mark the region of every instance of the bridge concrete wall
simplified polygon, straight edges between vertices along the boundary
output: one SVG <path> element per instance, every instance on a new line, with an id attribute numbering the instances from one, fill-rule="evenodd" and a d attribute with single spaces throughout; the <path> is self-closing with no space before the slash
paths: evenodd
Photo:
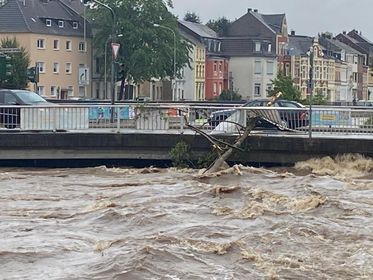
<path id="1" fill-rule="evenodd" d="M 76 161 L 81 160 L 104 163 L 108 161 L 126 160 L 133 161 L 170 161 L 170 150 L 180 141 L 184 141 L 189 144 L 192 149 L 192 155 L 194 159 L 211 151 L 211 144 L 205 137 L 198 135 L 170 134 L 151 134 L 147 133 L 139 134 L 91 133 L 54 133 L 6 133 L 0 134 L 0 164 L 8 166 L 18 166 L 24 161 L 32 161 L 36 166 L 38 161 L 59 161 L 63 160 Z M 230 160 L 245 164 L 262 164 L 291 165 L 298 161 L 306 160 L 311 158 L 327 156 L 334 156 L 347 153 L 357 153 L 373 158 L 373 140 L 369 139 L 316 138 L 312 139 L 300 136 L 253 136 L 249 137 L 244 144 L 245 152 L 236 153 Z M 235 137 L 231 136 L 220 136 L 223 141 L 234 141 Z"/>

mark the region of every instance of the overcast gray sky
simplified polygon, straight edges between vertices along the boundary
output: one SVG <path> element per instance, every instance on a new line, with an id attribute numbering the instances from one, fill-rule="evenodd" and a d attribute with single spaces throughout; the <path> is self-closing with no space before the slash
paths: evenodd
<path id="1" fill-rule="evenodd" d="M 296 34 L 314 36 L 321 32 L 329 31 L 335 35 L 343 31 L 349 31 L 353 29 L 361 31 L 364 36 L 373 42 L 373 0 L 173 0 L 174 8 L 172 12 L 177 15 L 182 19 L 187 11 L 195 12 L 205 24 L 210 19 L 216 19 L 223 16 L 231 20 L 237 19 L 246 13 L 248 8 L 258 9 L 259 13 L 268 14 L 272 14 L 285 13 L 287 18 L 289 31 L 295 30 Z"/>

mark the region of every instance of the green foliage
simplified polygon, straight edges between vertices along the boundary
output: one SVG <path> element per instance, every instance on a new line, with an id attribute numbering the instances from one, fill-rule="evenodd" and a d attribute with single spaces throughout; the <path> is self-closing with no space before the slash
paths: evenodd
<path id="1" fill-rule="evenodd" d="M 317 93 L 312 96 L 312 104 L 315 105 L 327 105 L 327 99 L 323 94 L 322 92 L 315 92 Z M 302 100 L 302 103 L 309 106 L 310 102 L 309 98 L 305 98 L 307 99 Z"/>
<path id="2" fill-rule="evenodd" d="M 273 89 L 272 90 L 268 90 L 268 94 L 269 96 L 273 96 L 277 94 L 278 92 L 282 92 L 282 94 L 281 98 L 283 99 L 296 101 L 300 101 L 301 97 L 301 95 L 300 91 L 296 89 L 296 88 L 293 84 L 293 80 L 291 76 L 284 75 L 282 71 L 278 71 L 277 76 L 274 80 L 272 80 L 273 85 Z"/>
<path id="3" fill-rule="evenodd" d="M 218 33 L 218 35 L 223 37 L 226 36 L 227 36 L 228 30 L 230 23 L 230 22 L 227 18 L 223 17 L 222 17 L 215 20 L 209 20 L 206 25 L 207 26 L 213 30 Z"/>
<path id="4" fill-rule="evenodd" d="M 194 12 L 192 12 L 188 11 L 185 15 L 183 19 L 186 21 L 192 22 L 194 23 L 198 23 L 200 24 L 201 22 L 200 17 Z"/>
<path id="5" fill-rule="evenodd" d="M 170 156 L 174 167 L 181 168 L 206 168 L 210 166 L 218 157 L 218 153 L 215 151 L 210 152 L 205 154 L 198 158 L 197 162 L 196 163 L 192 161 L 192 152 L 188 144 L 183 141 L 181 141 L 176 144 L 174 148 L 171 149 Z"/>
<path id="6" fill-rule="evenodd" d="M 182 141 L 176 144 L 174 148 L 172 148 L 170 154 L 173 165 L 178 168 L 185 168 L 190 167 L 191 161 L 191 152 L 190 148 L 188 144 Z"/>
<path id="7" fill-rule="evenodd" d="M 219 100 L 226 101 L 238 101 L 242 100 L 242 96 L 239 94 L 237 90 L 233 90 L 229 89 L 227 90 L 223 90 L 219 97 Z"/>
<path id="8" fill-rule="evenodd" d="M 214 162 L 218 157 L 219 156 L 217 152 L 209 152 L 211 153 L 207 153 L 202 156 L 198 158 L 197 164 L 197 168 L 203 169 L 201 168 L 207 168 L 213 164 Z"/>
<path id="9" fill-rule="evenodd" d="M 138 83 L 149 80 L 152 78 L 162 78 L 173 76 L 174 56 L 174 42 L 176 42 L 176 68 L 181 69 L 190 62 L 189 53 L 191 46 L 186 41 L 182 39 L 178 31 L 177 18 L 167 10 L 171 7 L 172 1 L 165 2 L 161 0 L 122 0 L 118 1 L 106 0 L 100 1 L 108 5 L 113 9 L 116 16 L 116 20 L 114 24 L 114 29 L 116 35 L 114 41 L 121 44 L 118 55 L 117 62 L 122 64 L 123 74 L 126 80 Z M 97 50 L 98 54 L 104 56 L 105 43 L 108 43 L 108 53 L 110 53 L 110 36 L 113 26 L 112 15 L 108 9 L 97 4 L 95 8 L 87 11 L 87 15 L 97 32 L 92 40 Z M 108 60 L 108 66 L 112 63 Z M 154 24 L 160 25 L 156 28 Z"/>
<path id="10" fill-rule="evenodd" d="M 7 55 L 11 57 L 10 62 L 8 63 L 12 65 L 10 71 L 12 75 L 3 80 L 0 80 L 0 88 L 12 88 L 23 89 L 27 87 L 28 82 L 26 72 L 30 62 L 29 54 L 26 51 L 24 47 L 20 47 L 20 45 L 15 38 L 11 39 L 7 38 L 1 39 L 0 46 L 2 48 L 20 48 L 21 51 L 18 53 L 11 53 Z"/>

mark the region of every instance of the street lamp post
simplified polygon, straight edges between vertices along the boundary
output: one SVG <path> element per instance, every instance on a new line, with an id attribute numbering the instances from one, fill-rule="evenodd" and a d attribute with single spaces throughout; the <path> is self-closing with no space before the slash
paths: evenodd
<path id="1" fill-rule="evenodd" d="M 110 35 L 105 42 L 104 55 L 104 87 L 105 85 L 104 97 L 106 100 L 107 96 L 107 47 L 109 40 L 112 40 L 112 36 Z M 122 34 L 118 34 L 117 37 L 121 37 L 124 35 Z M 112 73 L 112 77 L 114 75 L 113 71 Z"/>
<path id="2" fill-rule="evenodd" d="M 106 9 L 110 10 L 112 17 L 112 23 L 111 38 L 111 42 L 114 43 L 115 35 L 115 29 L 116 17 L 113 9 L 108 5 L 97 0 L 83 0 L 83 3 L 86 4 L 89 2 L 97 3 L 98 4 L 106 8 Z M 114 69 L 115 64 L 114 57 L 112 57 L 111 72 L 111 83 L 112 87 L 111 98 L 111 104 L 114 105 L 115 103 L 115 95 L 114 76 Z M 106 95 L 106 91 L 105 89 L 105 93 Z M 106 43 L 105 47 L 107 45 Z M 106 51 L 105 54 L 106 56 Z M 113 118 L 113 113 L 112 115 Z M 113 112 L 113 108 L 112 111 Z"/>
<path id="3" fill-rule="evenodd" d="M 314 63 L 314 48 L 313 43 L 312 45 L 309 52 L 310 61 L 309 80 L 309 86 L 310 90 L 309 99 L 309 137 L 311 140 L 312 136 L 312 107 L 313 99 L 314 81 L 314 69 L 313 71 Z"/>
<path id="4" fill-rule="evenodd" d="M 177 98 L 176 97 L 176 35 L 174 30 L 166 26 L 161 25 L 157 24 L 153 24 L 154 27 L 157 27 L 166 29 L 172 32 L 174 39 L 173 59 L 173 76 L 172 91 L 172 99 L 174 102 Z"/>

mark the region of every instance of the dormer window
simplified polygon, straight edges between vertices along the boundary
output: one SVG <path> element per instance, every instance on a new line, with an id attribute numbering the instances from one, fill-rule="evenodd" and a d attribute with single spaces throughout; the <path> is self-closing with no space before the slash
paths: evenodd
<path id="1" fill-rule="evenodd" d="M 255 42 L 255 52 L 260 52 L 261 50 L 261 43 L 259 42 Z"/>
<path id="2" fill-rule="evenodd" d="M 268 44 L 268 52 L 271 53 L 272 51 L 272 45 L 270 44 Z"/>
<path id="3" fill-rule="evenodd" d="M 73 29 L 78 29 L 79 24 L 77 23 L 79 22 L 73 22 Z"/>
<path id="4" fill-rule="evenodd" d="M 58 22 L 58 26 L 61 28 L 65 27 L 64 26 L 64 21 L 60 20 Z"/>
<path id="5" fill-rule="evenodd" d="M 52 27 L 52 20 L 50 19 L 46 19 L 46 26 L 50 27 L 51 25 Z"/>

